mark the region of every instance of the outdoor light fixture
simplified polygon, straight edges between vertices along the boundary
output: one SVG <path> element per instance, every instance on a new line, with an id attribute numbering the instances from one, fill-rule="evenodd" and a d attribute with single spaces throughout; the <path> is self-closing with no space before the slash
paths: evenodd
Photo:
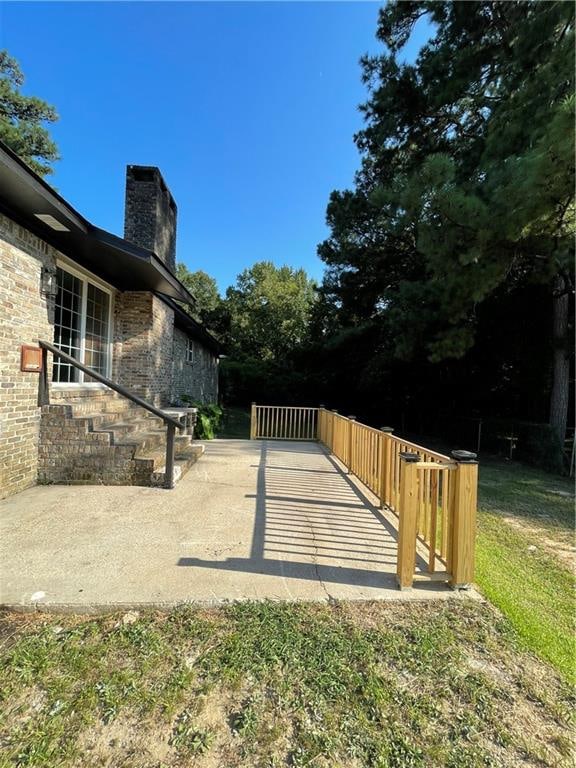
<path id="1" fill-rule="evenodd" d="M 67 232 L 71 231 L 68 228 L 52 215 L 48 214 L 35 213 L 34 216 L 53 229 L 57 231 Z"/>
<path id="2" fill-rule="evenodd" d="M 47 297 L 55 298 L 58 293 L 57 274 L 56 267 L 48 266 L 43 266 L 41 272 L 41 294 Z"/>

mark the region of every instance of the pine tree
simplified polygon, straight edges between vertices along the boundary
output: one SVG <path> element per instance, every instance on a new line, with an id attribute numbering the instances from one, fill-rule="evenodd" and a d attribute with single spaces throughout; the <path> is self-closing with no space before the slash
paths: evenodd
<path id="1" fill-rule="evenodd" d="M 0 139 L 30 166 L 39 175 L 44 176 L 52 173 L 51 163 L 59 159 L 58 150 L 43 123 L 53 123 L 59 118 L 54 108 L 39 98 L 22 94 L 20 90 L 24 82 L 24 77 L 16 60 L 5 51 L 0 51 Z"/>
<path id="2" fill-rule="evenodd" d="M 497 292 L 534 282 L 547 284 L 555 308 L 553 376 L 550 418 L 560 437 L 565 433 L 569 362 L 568 296 L 573 290 L 574 178 L 574 6 L 566 2 L 391 2 L 380 12 L 378 36 L 388 52 L 363 59 L 363 72 L 370 96 L 362 108 L 367 124 L 355 138 L 363 159 L 354 191 L 333 192 L 327 213 L 332 236 L 318 248 L 329 268 L 326 289 L 343 303 L 345 316 L 386 316 L 396 343 L 396 354 L 409 360 L 424 354 L 431 360 L 462 357 L 475 342 L 475 308 Z M 400 64 L 399 55 L 418 19 L 427 14 L 435 31 L 413 64 Z"/>

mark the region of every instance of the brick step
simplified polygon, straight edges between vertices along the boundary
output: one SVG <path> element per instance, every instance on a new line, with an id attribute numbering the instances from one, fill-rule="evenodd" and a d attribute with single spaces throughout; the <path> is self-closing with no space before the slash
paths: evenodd
<path id="1" fill-rule="evenodd" d="M 134 456 L 138 456 L 147 451 L 166 446 L 166 429 L 163 427 L 156 429 L 147 428 L 144 430 L 117 436 L 112 433 L 112 444 L 118 446 L 135 446 Z M 175 446 L 186 446 L 190 444 L 192 438 L 188 435 L 175 435 Z"/>
<path id="2" fill-rule="evenodd" d="M 153 431 L 165 429 L 164 422 L 159 418 L 151 415 L 151 417 L 138 415 L 130 420 L 123 419 L 116 421 L 102 421 L 94 426 L 94 419 L 92 422 L 94 432 L 107 432 L 112 433 L 115 443 L 121 436 L 139 432 Z"/>
<path id="3" fill-rule="evenodd" d="M 144 410 L 131 401 L 125 398 L 119 398 L 115 400 L 107 400 L 95 402 L 88 399 L 86 403 L 61 403 L 68 405 L 72 410 L 73 417 L 81 417 L 86 415 L 90 415 L 97 412 L 99 414 L 116 414 L 125 413 L 134 410 Z M 60 404 L 56 402 L 53 404 L 57 405 Z"/>
<path id="4" fill-rule="evenodd" d="M 153 448 L 142 447 L 137 449 L 134 455 L 134 459 L 137 461 L 149 461 L 153 458 L 161 458 L 163 462 L 165 458 L 166 440 L 164 439 L 161 444 Z M 175 435 L 175 456 L 177 456 L 184 451 L 186 451 L 192 444 L 192 438 L 188 435 Z"/>
<path id="5" fill-rule="evenodd" d="M 140 417 L 150 415 L 146 410 L 135 406 L 133 409 L 124 409 L 120 411 L 107 411 L 103 409 L 96 409 L 94 402 L 90 407 L 82 407 L 78 409 L 74 404 L 60 403 L 52 403 L 54 404 L 42 407 L 42 416 L 47 422 L 53 419 L 57 421 L 63 419 L 73 422 L 84 422 L 91 419 L 95 425 L 102 423 L 113 422 L 120 420 L 128 421 Z"/>
<path id="6" fill-rule="evenodd" d="M 135 484 L 163 486 L 165 482 L 165 451 L 153 450 L 134 458 L 138 468 L 135 476 L 140 478 L 142 482 L 136 482 Z M 190 443 L 186 445 L 177 441 L 175 448 L 174 475 L 174 483 L 177 483 L 203 454 L 205 449 L 204 445 L 197 443 Z"/>
<path id="7" fill-rule="evenodd" d="M 133 425 L 132 431 L 137 431 L 137 426 L 140 425 L 140 431 L 144 430 L 144 425 L 148 425 L 152 428 L 159 427 L 164 424 L 163 420 L 142 408 L 114 414 L 108 413 L 88 413 L 70 417 L 75 421 L 81 423 L 85 423 L 87 427 L 87 431 L 110 431 L 116 429 L 127 432 L 131 431 L 130 427 Z"/>
<path id="8" fill-rule="evenodd" d="M 123 446 L 134 445 L 134 456 L 148 451 L 165 445 L 166 441 L 166 434 L 165 429 L 159 429 L 157 430 L 149 430 L 131 433 L 131 434 L 115 436 L 112 437 L 114 445 Z"/>
<path id="9" fill-rule="evenodd" d="M 77 408 L 72 402 L 42 407 L 39 482 L 124 485 L 163 485 L 166 442 L 166 426 L 162 419 L 137 406 L 113 411 L 96 411 L 96 402 Z M 199 449 L 192 446 L 192 436 L 176 431 L 175 438 L 176 475 L 181 476 L 196 459 Z"/>

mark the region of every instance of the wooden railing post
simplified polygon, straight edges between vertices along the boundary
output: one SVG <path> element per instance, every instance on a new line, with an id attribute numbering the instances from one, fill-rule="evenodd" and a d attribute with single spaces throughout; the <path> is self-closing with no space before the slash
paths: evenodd
<path id="1" fill-rule="evenodd" d="M 317 432 L 316 439 L 321 442 L 325 443 L 324 436 L 324 421 L 325 405 L 320 403 L 318 411 L 317 426 Z"/>
<path id="2" fill-rule="evenodd" d="M 410 452 L 400 452 L 401 465 L 400 480 L 399 526 L 398 537 L 397 574 L 397 586 L 402 590 L 412 588 L 416 561 L 418 478 L 417 464 L 419 461 L 419 454 Z"/>
<path id="3" fill-rule="evenodd" d="M 453 481 L 453 514 L 452 529 L 451 586 L 456 589 L 466 589 L 470 587 L 474 577 L 476 524 L 478 473 L 478 465 L 476 454 L 468 451 L 453 451 L 451 456 L 457 463 L 457 469 L 452 473 Z"/>
<path id="4" fill-rule="evenodd" d="M 382 439 L 382 448 L 380 458 L 380 508 L 382 509 L 388 504 L 390 496 L 390 475 L 391 453 L 391 436 L 394 430 L 392 427 L 385 426 L 379 429 L 383 434 Z"/>
<path id="5" fill-rule="evenodd" d="M 337 429 L 337 419 L 335 418 L 338 414 L 338 410 L 333 408 L 331 412 L 332 414 L 332 421 L 331 442 L 330 449 L 333 454 L 334 452 L 336 440 L 335 433 Z"/>
<path id="6" fill-rule="evenodd" d="M 354 423 L 356 419 L 355 415 L 348 416 L 348 421 L 347 458 L 348 474 L 352 473 L 353 444 L 353 435 Z"/>
<path id="7" fill-rule="evenodd" d="M 257 407 L 255 402 L 252 402 L 251 407 L 251 411 L 250 434 L 250 440 L 256 439 L 257 429 Z"/>

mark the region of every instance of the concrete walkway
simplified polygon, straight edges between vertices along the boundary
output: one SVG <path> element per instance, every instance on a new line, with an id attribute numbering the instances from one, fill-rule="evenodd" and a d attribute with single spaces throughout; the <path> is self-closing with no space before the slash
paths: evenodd
<path id="1" fill-rule="evenodd" d="M 206 453 L 173 491 L 139 487 L 39 486 L 0 502 L 0 604 L 12 607 L 88 611 L 149 605 L 168 606 L 189 602 L 214 603 L 229 600 L 254 599 L 308 600 L 347 599 L 413 599 L 458 597 L 446 584 L 420 583 L 410 592 L 401 592 L 395 587 L 396 535 L 393 516 L 384 516 L 373 506 L 374 498 L 342 471 L 340 465 L 317 444 L 268 441 L 217 440 L 206 443 Z"/>

